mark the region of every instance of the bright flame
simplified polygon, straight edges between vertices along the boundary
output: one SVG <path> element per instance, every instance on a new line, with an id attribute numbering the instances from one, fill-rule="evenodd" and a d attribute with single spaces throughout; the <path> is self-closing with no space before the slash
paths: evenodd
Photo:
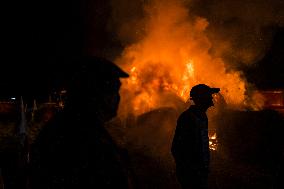
<path id="1" fill-rule="evenodd" d="M 216 131 L 213 131 L 209 132 L 208 136 L 209 138 L 209 149 L 215 151 L 217 150 L 218 146 L 217 135 Z"/>
<path id="2" fill-rule="evenodd" d="M 122 94 L 121 105 L 119 111 L 120 115 L 130 113 L 136 115 L 149 111 L 153 109 L 168 106 L 175 106 L 176 99 L 172 96 L 176 96 L 185 103 L 188 99 L 191 87 L 200 83 L 204 83 L 214 87 L 221 87 L 221 93 L 224 97 L 227 103 L 234 106 L 240 105 L 244 102 L 245 83 L 242 79 L 239 72 L 235 71 L 228 71 L 222 58 L 213 55 L 209 53 L 212 47 L 206 33 L 206 29 L 209 23 L 205 18 L 197 17 L 190 17 L 187 9 L 183 7 L 181 3 L 172 0 L 164 1 L 160 1 L 156 0 L 146 8 L 147 17 L 145 27 L 145 36 L 139 41 L 127 47 L 117 62 L 120 66 L 130 74 L 130 79 L 123 81 L 121 92 Z M 172 99 L 175 99 L 174 103 Z"/>
<path id="3" fill-rule="evenodd" d="M 218 137 L 216 137 L 216 133 L 214 133 L 213 136 L 210 137 L 210 139 L 214 140 Z"/>

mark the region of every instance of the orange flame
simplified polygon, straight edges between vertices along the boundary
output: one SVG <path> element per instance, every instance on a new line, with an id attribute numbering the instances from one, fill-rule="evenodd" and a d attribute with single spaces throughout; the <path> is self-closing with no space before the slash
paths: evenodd
<path id="1" fill-rule="evenodd" d="M 173 96 L 177 97 L 184 102 L 187 101 L 191 87 L 199 83 L 204 83 L 214 87 L 221 87 L 221 93 L 224 97 L 227 103 L 234 106 L 243 104 L 245 97 L 245 82 L 241 77 L 240 73 L 236 71 L 228 71 L 225 63 L 221 57 L 216 57 L 208 52 L 213 48 L 206 34 L 206 29 L 209 23 L 205 18 L 190 16 L 187 9 L 183 7 L 181 3 L 173 1 L 155 1 L 146 8 L 147 18 L 145 23 L 145 35 L 143 39 L 127 47 L 117 62 L 124 69 L 130 73 L 130 78 L 124 81 L 121 90 L 122 95 L 121 104 L 119 111 L 120 114 L 127 114 L 131 113 L 137 115 L 151 110 L 157 108 L 168 106 L 174 106 L 177 101 Z"/>

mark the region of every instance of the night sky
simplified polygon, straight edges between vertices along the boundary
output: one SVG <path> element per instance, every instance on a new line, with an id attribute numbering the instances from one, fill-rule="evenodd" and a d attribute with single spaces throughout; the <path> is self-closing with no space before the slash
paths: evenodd
<path id="1" fill-rule="evenodd" d="M 5 11 L 2 24 L 1 44 L 2 48 L 0 84 L 2 93 L 12 94 L 41 95 L 52 88 L 49 83 L 60 70 L 68 69 L 68 65 L 73 58 L 85 54 L 103 56 L 113 60 L 121 53 L 125 45 L 135 40 L 135 36 L 121 34 L 121 28 L 126 24 L 130 25 L 143 16 L 143 4 L 149 1 L 106 0 L 102 1 L 96 0 L 49 0 L 37 1 L 33 0 L 28 2 L 5 2 L 2 7 Z M 257 55 L 249 60 L 249 64 L 239 57 L 227 57 L 232 62 L 243 61 L 242 67 L 237 65 L 237 69 L 243 69 L 247 75 L 248 80 L 254 83 L 260 88 L 284 88 L 284 77 L 283 28 L 284 24 L 283 7 L 283 1 L 260 1 L 251 1 L 243 0 L 238 3 L 223 1 L 213 1 L 204 0 L 200 1 L 190 1 L 189 9 L 197 15 L 206 17 L 210 24 L 209 31 L 223 33 L 221 37 L 212 42 L 218 44 L 218 40 L 228 40 L 235 44 L 235 52 L 254 49 Z"/>
<path id="2" fill-rule="evenodd" d="M 63 70 L 68 69 L 70 62 L 73 58 L 85 54 L 91 54 L 103 56 L 102 53 L 107 46 L 106 42 L 110 44 L 108 34 L 105 30 L 105 26 L 109 11 L 105 1 L 97 1 L 63 0 L 59 1 L 55 0 L 33 1 L 17 3 L 13 2 L 7 2 L 5 7 L 7 11 L 4 24 L 2 27 L 4 34 L 2 34 L 2 49 L 4 50 L 1 65 L 1 82 L 2 90 L 9 94 L 41 95 L 51 88 L 49 83 L 55 74 Z M 91 7 L 97 7 L 94 11 L 89 10 Z"/>

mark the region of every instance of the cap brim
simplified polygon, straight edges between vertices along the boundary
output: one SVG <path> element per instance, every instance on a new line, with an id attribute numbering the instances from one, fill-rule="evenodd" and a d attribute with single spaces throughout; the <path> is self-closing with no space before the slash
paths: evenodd
<path id="1" fill-rule="evenodd" d="M 113 78 L 125 78 L 129 77 L 129 74 L 124 71 L 119 67 L 113 63 L 109 64 L 111 65 L 106 65 L 106 64 L 103 66 L 101 66 L 101 72 L 100 70 L 101 75 L 108 76 L 106 77 Z"/>
<path id="2" fill-rule="evenodd" d="M 122 70 L 120 70 L 119 77 L 121 78 L 125 78 L 129 77 L 129 74 L 128 74 Z"/>
<path id="3" fill-rule="evenodd" d="M 212 94 L 217 93 L 220 91 L 220 88 L 210 88 L 210 91 Z"/>
<path id="4" fill-rule="evenodd" d="M 114 73 L 113 77 L 114 76 L 121 78 L 125 78 L 129 77 L 129 74 L 124 71 L 118 66 L 115 64 L 113 62 L 111 66 L 110 66 L 112 70 L 111 71 L 113 75 Z"/>

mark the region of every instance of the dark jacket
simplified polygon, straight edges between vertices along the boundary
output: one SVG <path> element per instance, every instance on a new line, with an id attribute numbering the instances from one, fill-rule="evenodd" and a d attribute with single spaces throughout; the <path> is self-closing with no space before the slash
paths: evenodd
<path id="1" fill-rule="evenodd" d="M 64 114 L 57 117 L 43 129 L 35 143 L 32 147 L 31 160 L 31 184 L 33 189 L 48 189 L 91 188 L 128 188 L 127 177 L 120 160 L 119 151 L 117 147 L 112 139 L 101 123 L 92 119 L 82 119 L 73 115 Z"/>
<path id="2" fill-rule="evenodd" d="M 176 162 L 177 166 L 181 166 L 194 169 L 201 169 L 205 168 L 208 169 L 210 156 L 209 148 L 208 127 L 208 121 L 207 117 L 205 113 L 198 110 L 195 106 L 191 106 L 191 107 L 181 114 L 178 119 L 174 137 L 171 150 L 174 158 Z"/>

